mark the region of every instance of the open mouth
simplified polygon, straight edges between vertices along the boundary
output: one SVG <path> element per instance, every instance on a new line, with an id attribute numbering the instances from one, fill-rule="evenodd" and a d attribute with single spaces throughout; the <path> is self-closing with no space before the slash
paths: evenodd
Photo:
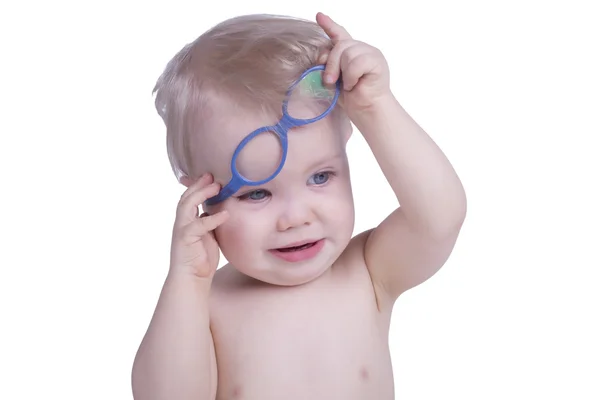
<path id="1" fill-rule="evenodd" d="M 317 242 L 312 242 L 302 245 L 276 249 L 276 251 L 285 252 L 291 252 L 303 250 L 313 247 Z"/>
<path id="2" fill-rule="evenodd" d="M 273 255 L 288 262 L 294 262 L 303 261 L 311 259 L 321 252 L 325 243 L 324 238 L 316 241 L 296 243 L 294 246 L 287 246 L 287 247 L 270 250 Z"/>

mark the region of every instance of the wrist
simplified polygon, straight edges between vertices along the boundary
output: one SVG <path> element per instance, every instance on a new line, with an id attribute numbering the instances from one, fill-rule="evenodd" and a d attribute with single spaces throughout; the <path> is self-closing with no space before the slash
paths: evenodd
<path id="1" fill-rule="evenodd" d="M 188 271 L 182 270 L 170 270 L 167 275 L 165 285 L 184 286 L 191 286 L 195 290 L 208 294 L 210 291 L 213 276 L 207 277 L 201 277 L 195 274 Z"/>
<path id="2" fill-rule="evenodd" d="M 370 106 L 358 111 L 351 117 L 352 121 L 363 135 L 371 130 L 370 127 L 375 127 L 386 121 L 390 121 L 390 118 L 399 116 L 404 110 L 399 103 L 391 91 L 389 91 L 374 99 Z"/>

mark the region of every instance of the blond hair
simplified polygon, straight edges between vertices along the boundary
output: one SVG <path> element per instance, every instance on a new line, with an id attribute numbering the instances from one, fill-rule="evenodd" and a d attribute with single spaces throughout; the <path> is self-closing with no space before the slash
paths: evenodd
<path id="1" fill-rule="evenodd" d="M 281 103 L 289 86 L 308 68 L 316 64 L 320 55 L 332 48 L 331 42 L 323 30 L 314 22 L 296 18 L 272 15 L 247 15 L 227 20 L 215 26 L 181 49 L 168 64 L 154 87 L 156 109 L 165 123 L 167 134 L 167 152 L 171 166 L 178 180 L 185 176 L 193 178 L 196 173 L 197 163 L 191 150 L 202 133 L 202 120 L 215 113 L 218 108 L 215 100 L 224 100 L 229 104 L 256 112 L 281 113 Z"/>

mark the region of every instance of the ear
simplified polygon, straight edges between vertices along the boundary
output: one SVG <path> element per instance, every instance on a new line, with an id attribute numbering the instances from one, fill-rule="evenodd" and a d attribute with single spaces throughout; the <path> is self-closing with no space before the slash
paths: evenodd
<path id="1" fill-rule="evenodd" d="M 345 116 L 341 116 L 341 131 L 343 138 L 343 142 L 345 146 L 353 133 L 353 126 L 349 118 Z"/>
<path id="2" fill-rule="evenodd" d="M 186 187 L 189 187 L 193 182 L 190 178 L 186 176 L 182 176 L 179 180 L 180 183 Z"/>

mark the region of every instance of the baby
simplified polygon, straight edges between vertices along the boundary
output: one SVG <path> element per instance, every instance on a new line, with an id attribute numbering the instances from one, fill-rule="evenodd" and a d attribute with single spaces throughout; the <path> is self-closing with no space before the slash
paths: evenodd
<path id="1" fill-rule="evenodd" d="M 166 124 L 169 160 L 179 181 L 187 187 L 178 204 L 172 236 L 170 267 L 152 320 L 136 356 L 131 374 L 134 399 L 205 400 L 221 399 L 274 400 L 394 399 L 394 383 L 387 337 L 394 303 L 402 293 L 430 278 L 449 258 L 466 215 L 466 199 L 462 184 L 442 152 L 401 106 L 390 90 L 388 65 L 380 50 L 352 38 L 347 30 L 320 12 L 315 22 L 276 16 L 242 16 L 219 24 L 182 49 L 168 64 L 155 88 L 157 109 Z M 401 205 L 375 228 L 352 237 L 354 226 L 354 207 L 346 148 L 353 126 L 363 135 Z M 229 263 L 217 270 L 220 249 Z"/>

